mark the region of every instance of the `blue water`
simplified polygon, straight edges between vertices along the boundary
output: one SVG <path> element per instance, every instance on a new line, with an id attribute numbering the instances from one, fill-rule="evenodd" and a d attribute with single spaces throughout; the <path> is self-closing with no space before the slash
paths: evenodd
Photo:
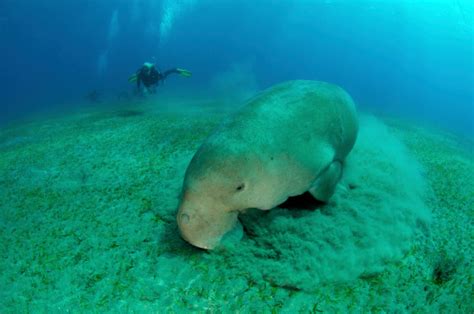
<path id="1" fill-rule="evenodd" d="M 354 1 L 182 0 L 50 1 L 4 0 L 0 2 L 0 120 L 6 122 L 50 108 L 82 106 L 85 94 L 94 89 L 112 93 L 132 89 L 126 79 L 145 61 L 154 61 L 162 68 L 178 66 L 191 70 L 194 76 L 188 80 L 171 78 L 165 87 L 184 94 L 204 90 L 212 92 L 212 80 L 234 64 L 246 64 L 251 70 L 248 79 L 256 81 L 259 89 L 289 79 L 314 79 L 332 82 L 343 86 L 362 108 L 428 122 L 465 135 L 473 135 L 474 80 L 473 41 L 474 4 L 469 0 L 447 1 Z"/>

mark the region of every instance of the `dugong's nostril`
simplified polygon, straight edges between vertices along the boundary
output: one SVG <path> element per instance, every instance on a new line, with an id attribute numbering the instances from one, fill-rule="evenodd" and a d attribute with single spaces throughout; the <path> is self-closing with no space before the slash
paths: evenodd
<path id="1" fill-rule="evenodd" d="M 183 214 L 180 215 L 180 222 L 185 224 L 189 223 L 190 218 L 189 215 L 183 213 Z"/>

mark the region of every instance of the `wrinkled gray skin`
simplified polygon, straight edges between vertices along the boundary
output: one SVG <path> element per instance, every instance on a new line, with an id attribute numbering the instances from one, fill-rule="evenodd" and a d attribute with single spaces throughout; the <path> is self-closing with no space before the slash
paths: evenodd
<path id="1" fill-rule="evenodd" d="M 318 200 L 326 201 L 331 197 L 342 174 L 344 160 L 353 147 L 358 132 L 358 123 L 354 104 L 351 98 L 342 88 L 328 83 L 313 81 L 289 81 L 272 87 L 260 93 L 250 100 L 244 107 L 225 122 L 205 141 L 196 153 L 187 168 L 177 218 L 180 233 L 184 240 L 197 247 L 205 249 L 213 249 L 218 245 L 224 236 L 241 227 L 237 215 L 250 207 L 265 210 L 273 208 L 285 201 L 289 197 L 299 195 L 308 191 Z"/>

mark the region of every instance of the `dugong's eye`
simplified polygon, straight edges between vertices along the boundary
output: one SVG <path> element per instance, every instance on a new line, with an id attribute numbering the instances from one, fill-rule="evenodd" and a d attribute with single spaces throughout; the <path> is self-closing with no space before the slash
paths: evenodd
<path id="1" fill-rule="evenodd" d="M 236 191 L 240 191 L 244 190 L 245 186 L 245 184 L 244 183 L 240 184 L 238 187 L 237 185 Z"/>

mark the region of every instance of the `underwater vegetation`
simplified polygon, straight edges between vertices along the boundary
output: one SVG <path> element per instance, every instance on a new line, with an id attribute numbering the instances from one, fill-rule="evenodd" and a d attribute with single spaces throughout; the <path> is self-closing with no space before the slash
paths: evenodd
<path id="1" fill-rule="evenodd" d="M 219 103 L 183 101 L 185 106 L 159 100 L 121 108 L 105 108 L 13 125 L 0 130 L 0 286 L 9 288 L 0 290 L 0 312 L 5 313 L 59 311 L 142 312 L 258 312 L 267 313 L 372 311 L 377 312 L 444 312 L 469 313 L 473 311 L 472 286 L 474 275 L 472 264 L 473 178 L 474 164 L 472 143 L 462 141 L 452 135 L 397 120 L 384 120 L 361 113 L 359 137 L 347 161 L 347 168 L 341 185 L 328 203 L 317 203 L 312 208 L 300 209 L 285 204 L 270 211 L 250 211 L 240 217 L 247 231 L 241 241 L 207 253 L 191 246 L 180 238 L 175 218 L 185 169 L 200 144 L 227 115 Z"/>

